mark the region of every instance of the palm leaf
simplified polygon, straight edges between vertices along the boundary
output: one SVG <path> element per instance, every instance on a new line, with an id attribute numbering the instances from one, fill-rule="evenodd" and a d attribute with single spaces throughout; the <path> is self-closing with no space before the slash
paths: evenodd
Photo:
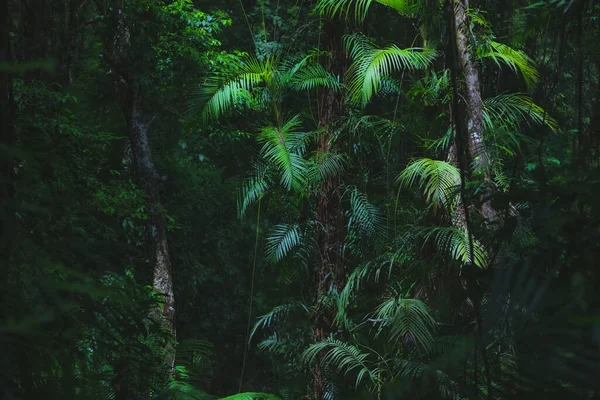
<path id="1" fill-rule="evenodd" d="M 430 66 L 436 55 L 434 49 L 412 48 L 402 49 L 395 45 L 384 48 L 377 48 L 374 43 L 362 35 L 351 35 L 346 37 L 346 45 L 354 62 L 349 69 L 349 96 L 352 101 L 360 104 L 364 107 L 381 88 L 383 80 L 394 72 L 402 70 L 413 70 L 424 69 Z"/>
<path id="2" fill-rule="evenodd" d="M 400 184 L 400 189 L 417 184 L 424 192 L 426 199 L 436 207 L 442 206 L 450 210 L 452 209 L 456 202 L 457 188 L 460 184 L 460 171 L 454 166 L 449 163 L 443 161 L 426 158 L 420 158 L 412 161 L 398 177 L 396 182 Z"/>
<path id="3" fill-rule="evenodd" d="M 271 234 L 267 239 L 266 254 L 267 259 L 273 262 L 281 261 L 293 248 L 299 246 L 302 240 L 302 233 L 298 224 L 280 224 L 275 226 Z"/>
<path id="4" fill-rule="evenodd" d="M 409 337 L 429 352 L 433 345 L 436 322 L 430 314 L 427 306 L 421 300 L 403 298 L 398 296 L 393 296 L 381 303 L 374 314 L 374 318 L 380 325 L 380 333 L 382 328 L 388 327 L 390 331 L 390 340 L 397 340 Z"/>
<path id="5" fill-rule="evenodd" d="M 202 112 L 202 118 L 205 123 L 216 120 L 225 113 L 248 96 L 250 91 L 259 84 L 268 82 L 275 71 L 275 64 L 273 59 L 268 59 L 263 61 L 251 56 L 247 56 L 243 58 L 237 74 L 230 79 L 224 81 L 224 79 L 219 77 L 214 77 L 209 79 L 199 88 L 198 95 L 199 100 L 206 103 Z"/>
<path id="6" fill-rule="evenodd" d="M 321 354 L 322 356 L 321 363 L 328 367 L 334 367 L 339 372 L 343 372 L 345 376 L 352 371 L 356 371 L 357 375 L 355 384 L 357 388 L 365 377 L 368 377 L 373 385 L 377 385 L 379 369 L 374 366 L 367 360 L 372 354 L 363 352 L 357 347 L 351 344 L 331 338 L 325 340 L 311 345 L 307 348 L 302 357 L 305 363 L 315 363 Z"/>
<path id="7" fill-rule="evenodd" d="M 365 18 L 372 3 L 376 2 L 389 7 L 401 14 L 407 16 L 413 16 L 420 10 L 422 1 L 416 0 L 319 0 L 315 8 L 316 11 L 331 18 L 340 17 L 343 15 L 350 16 L 353 9 L 354 11 L 354 20 L 362 22 Z"/>
<path id="8" fill-rule="evenodd" d="M 348 224 L 349 230 L 353 227 L 360 233 L 369 237 L 375 234 L 383 234 L 383 226 L 379 212 L 368 200 L 366 195 L 355 188 L 351 191 L 350 198 L 350 207 Z"/>
<path id="9" fill-rule="evenodd" d="M 281 182 L 287 190 L 294 189 L 299 190 L 305 181 L 306 165 L 306 161 L 302 158 L 301 149 L 298 145 L 300 137 L 305 137 L 294 130 L 300 126 L 301 120 L 298 114 L 279 127 L 266 127 L 261 130 L 260 139 L 265 143 L 261 151 L 264 158 L 272 163 L 278 170 L 281 175 Z"/>
<path id="10" fill-rule="evenodd" d="M 311 90 L 324 87 L 329 88 L 337 92 L 341 91 L 342 87 L 338 77 L 327 71 L 322 65 L 317 63 L 308 65 L 298 70 L 290 80 L 290 87 L 297 91 Z"/>
<path id="11" fill-rule="evenodd" d="M 533 88 L 539 80 L 539 75 L 532 59 L 523 52 L 519 50 L 516 50 L 504 44 L 493 41 L 490 41 L 486 47 L 479 49 L 478 56 L 480 59 L 487 58 L 491 59 L 500 67 L 501 62 L 508 66 L 514 73 L 520 73 L 523 77 L 528 88 Z"/>
<path id="12" fill-rule="evenodd" d="M 255 203 L 263 197 L 271 186 L 271 182 L 269 178 L 267 165 L 260 163 L 256 163 L 254 176 L 248 178 L 242 187 L 239 191 L 238 200 L 238 212 L 240 218 L 244 216 L 249 206 Z"/>
<path id="13" fill-rule="evenodd" d="M 488 254 L 484 247 L 478 240 L 474 239 L 470 240 L 469 235 L 466 231 L 454 226 L 452 227 L 425 227 L 415 230 L 422 234 L 426 242 L 433 240 L 439 251 L 457 261 L 467 264 L 473 264 L 480 268 L 487 268 L 488 262 Z"/>
<path id="14" fill-rule="evenodd" d="M 522 121 L 528 121 L 540 125 L 545 125 L 550 128 L 553 132 L 557 130 L 558 125 L 556 121 L 548 115 L 546 111 L 535 103 L 529 96 L 521 93 L 513 93 L 509 94 L 502 94 L 485 100 L 483 104 L 483 118 L 484 126 L 487 130 L 491 130 L 496 127 L 501 126 L 509 130 L 516 130 Z"/>

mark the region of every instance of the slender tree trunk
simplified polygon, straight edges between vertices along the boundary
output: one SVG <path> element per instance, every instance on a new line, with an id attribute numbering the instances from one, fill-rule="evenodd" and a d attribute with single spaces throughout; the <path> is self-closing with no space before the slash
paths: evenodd
<path id="1" fill-rule="evenodd" d="M 320 255 L 320 260 L 317 281 L 317 301 L 327 294 L 329 290 L 339 293 L 344 287 L 346 280 L 342 249 L 344 224 L 341 203 L 340 176 L 332 176 L 320 185 L 316 198 L 317 210 L 317 238 Z M 319 138 L 319 152 L 326 154 L 333 151 L 333 125 L 335 121 L 342 113 L 342 99 L 340 95 L 331 89 L 325 88 L 321 97 L 321 111 L 318 123 L 319 127 L 322 131 Z M 331 54 L 327 67 L 328 71 L 339 74 L 343 69 L 343 52 L 342 42 L 343 26 L 337 21 L 326 21 L 324 27 L 323 34 L 325 47 Z M 314 341 L 320 341 L 326 339 L 332 332 L 333 316 L 326 310 L 319 310 L 314 323 Z M 317 364 L 314 371 L 313 395 L 315 399 L 322 399 L 325 393 L 325 382 L 321 366 Z"/>
<path id="2" fill-rule="evenodd" d="M 153 290 L 163 296 L 163 307 L 154 311 L 153 315 L 161 321 L 174 339 L 176 337 L 175 322 L 175 302 L 173 285 L 172 268 L 169 255 L 165 220 L 160 200 L 159 181 L 152 159 L 151 149 L 148 131 L 148 124 L 144 118 L 141 108 L 142 101 L 131 54 L 132 42 L 132 34 L 125 20 L 124 12 L 119 8 L 111 48 L 109 62 L 114 74 L 117 89 L 121 97 L 121 104 L 128 123 L 134 175 L 139 186 L 143 191 L 147 199 L 149 216 L 147 238 L 151 251 L 150 258 L 153 269 Z M 175 357 L 174 349 L 169 345 L 165 364 L 173 368 Z"/>
<path id="3" fill-rule="evenodd" d="M 460 135 L 466 139 L 466 160 L 475 167 L 483 170 L 488 190 L 483 191 L 480 212 L 488 222 L 493 222 L 496 218 L 496 213 L 489 198 L 491 194 L 492 181 L 489 170 L 489 157 L 482 136 L 483 132 L 482 101 L 479 75 L 473 51 L 474 43 L 470 29 L 470 21 L 466 11 L 468 6 L 464 0 L 450 0 L 452 8 L 451 27 L 453 31 L 456 78 L 454 84 L 457 88 L 458 96 L 455 96 L 457 118 L 455 122 L 457 128 L 456 137 Z"/>

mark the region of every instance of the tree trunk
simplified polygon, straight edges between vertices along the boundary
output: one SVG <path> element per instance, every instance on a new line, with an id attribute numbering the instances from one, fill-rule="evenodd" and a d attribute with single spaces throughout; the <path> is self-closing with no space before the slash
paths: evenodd
<path id="1" fill-rule="evenodd" d="M 317 279 L 317 302 L 331 290 L 338 293 L 343 289 L 346 280 L 342 249 L 344 225 L 341 203 L 340 176 L 333 176 L 321 183 L 316 195 L 317 215 L 317 239 L 320 255 L 320 260 Z M 319 137 L 319 144 L 318 151 L 325 155 L 333 150 L 333 125 L 336 119 L 341 115 L 343 98 L 333 90 L 325 88 L 321 97 L 321 110 L 318 123 L 319 127 L 322 131 Z M 326 21 L 323 29 L 325 49 L 332 53 L 326 69 L 331 72 L 341 74 L 344 57 L 342 43 L 343 26 L 337 21 Z M 332 332 L 333 315 L 327 310 L 323 310 L 319 307 L 314 324 L 314 338 L 315 342 L 326 339 Z M 322 399 L 325 393 L 325 384 L 322 367 L 317 364 L 313 372 L 314 376 L 313 395 L 315 399 Z"/>
<path id="2" fill-rule="evenodd" d="M 466 139 L 465 163 L 460 168 L 466 173 L 470 169 L 468 164 L 472 163 L 473 167 L 483 170 L 487 189 L 482 192 L 480 211 L 486 221 L 493 222 L 496 218 L 496 212 L 491 203 L 490 197 L 493 183 L 489 172 L 489 157 L 482 137 L 483 129 L 482 106 L 483 108 L 478 70 L 473 52 L 475 45 L 470 29 L 470 21 L 466 11 L 468 7 L 466 0 L 449 0 L 453 11 L 451 16 L 454 46 L 454 62 L 455 74 L 454 85 L 458 94 L 455 98 L 456 117 L 455 121 L 456 131 L 455 140 Z M 457 144 L 457 159 L 460 166 L 461 163 L 461 146 Z"/>
<path id="3" fill-rule="evenodd" d="M 109 62 L 114 75 L 117 89 L 121 97 L 122 107 L 128 124 L 134 175 L 139 186 L 143 191 L 147 200 L 149 217 L 148 224 L 147 240 L 151 249 L 150 259 L 153 270 L 153 290 L 162 295 L 163 306 L 153 312 L 154 316 L 161 321 L 166 329 L 170 332 L 173 340 L 176 336 L 175 323 L 175 302 L 173 285 L 172 270 L 169 254 L 165 220 L 160 202 L 159 181 L 152 159 L 151 149 L 148 132 L 148 124 L 144 119 L 140 108 L 142 103 L 131 54 L 132 42 L 132 34 L 125 20 L 124 11 L 118 10 L 117 24 L 111 44 L 110 58 Z M 170 368 L 174 367 L 175 356 L 174 349 L 169 345 L 165 362 Z"/>

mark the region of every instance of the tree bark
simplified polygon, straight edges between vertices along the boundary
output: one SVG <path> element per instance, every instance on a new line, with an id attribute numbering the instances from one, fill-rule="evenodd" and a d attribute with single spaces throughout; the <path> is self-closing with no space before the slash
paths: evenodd
<path id="1" fill-rule="evenodd" d="M 482 112 L 483 104 L 480 85 L 479 75 L 473 51 L 475 44 L 471 36 L 470 27 L 470 22 L 467 12 L 468 4 L 463 0 L 449 0 L 452 8 L 451 23 L 453 32 L 454 50 L 455 86 L 458 94 L 455 98 L 456 114 L 455 125 L 457 129 L 455 136 L 459 141 L 461 137 L 466 139 L 466 156 L 467 165 L 461 166 L 465 171 L 469 168 L 468 164 L 472 163 L 473 167 L 483 170 L 484 178 L 487 188 L 482 192 L 481 199 L 480 211 L 487 222 L 493 222 L 496 218 L 496 212 L 491 203 L 491 189 L 493 185 L 489 169 L 489 157 L 483 139 L 483 123 Z M 457 156 L 460 165 L 460 152 Z M 455 146 L 458 151 L 461 146 Z"/>
<path id="2" fill-rule="evenodd" d="M 339 176 L 332 176 L 320 184 L 316 197 L 317 240 L 320 254 L 320 260 L 317 279 L 317 302 L 331 290 L 338 293 L 343 289 L 346 279 L 342 250 L 344 225 L 341 201 L 341 184 Z M 318 122 L 318 127 L 321 131 L 318 144 L 318 151 L 324 155 L 333 151 L 333 125 L 342 112 L 343 98 L 332 89 L 325 88 L 321 96 L 321 111 Z M 339 21 L 326 21 L 323 32 L 325 49 L 332 54 L 326 66 L 327 70 L 337 74 L 342 74 L 344 59 L 342 42 L 343 26 Z M 319 309 L 314 322 L 314 338 L 315 342 L 326 339 L 332 332 L 333 316 L 328 311 Z M 322 399 L 325 393 L 325 381 L 322 367 L 317 364 L 313 372 L 314 376 L 313 395 L 315 399 Z"/>
<path id="3" fill-rule="evenodd" d="M 142 100 L 140 94 L 140 89 L 136 78 L 133 58 L 131 54 L 132 44 L 132 34 L 126 22 L 122 9 L 118 9 L 117 14 L 116 28 L 112 39 L 109 63 L 115 78 L 115 84 L 121 97 L 121 103 L 128 124 L 134 175 L 137 183 L 146 196 L 149 212 L 147 239 L 151 249 L 150 259 L 153 269 L 153 290 L 162 295 L 163 306 L 159 309 L 154 310 L 153 315 L 161 321 L 172 337 L 176 338 L 175 319 L 175 302 L 172 272 L 172 267 L 169 255 L 166 225 L 160 199 L 159 180 L 153 163 L 147 123 L 144 118 L 141 109 Z M 175 355 L 174 349 L 169 345 L 165 364 L 174 368 Z"/>

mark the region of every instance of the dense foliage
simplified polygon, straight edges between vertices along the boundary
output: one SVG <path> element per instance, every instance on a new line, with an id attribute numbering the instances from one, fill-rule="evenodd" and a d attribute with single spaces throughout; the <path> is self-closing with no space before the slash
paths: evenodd
<path id="1" fill-rule="evenodd" d="M 328 399 L 600 399 L 600 273 L 595 269 L 600 261 L 600 90 L 600 4 L 592 0 L 0 0 L 0 258 L 3 286 L 0 296 L 0 399 Z"/>

